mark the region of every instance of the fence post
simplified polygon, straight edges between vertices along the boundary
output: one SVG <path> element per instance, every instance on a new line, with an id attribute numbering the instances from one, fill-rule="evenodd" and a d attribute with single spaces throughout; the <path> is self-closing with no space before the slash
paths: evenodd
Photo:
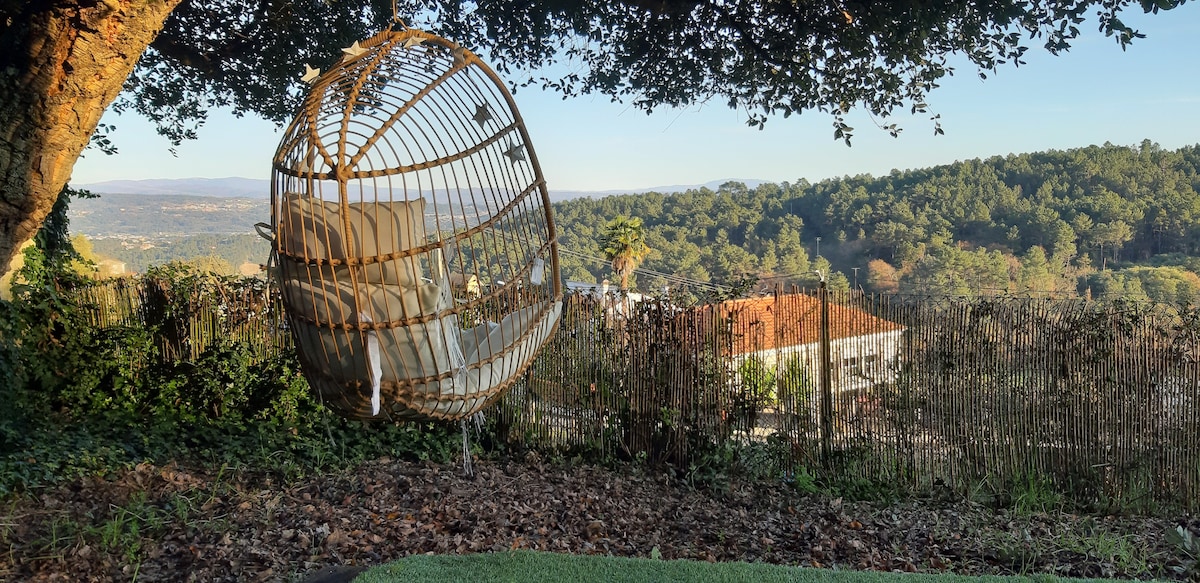
<path id="1" fill-rule="evenodd" d="M 831 461 L 833 432 L 832 381 L 831 358 L 828 287 L 823 276 L 818 287 L 818 295 L 820 302 L 819 361 L 819 370 L 821 397 L 820 406 L 821 446 L 821 460 L 823 465 L 828 467 Z"/>

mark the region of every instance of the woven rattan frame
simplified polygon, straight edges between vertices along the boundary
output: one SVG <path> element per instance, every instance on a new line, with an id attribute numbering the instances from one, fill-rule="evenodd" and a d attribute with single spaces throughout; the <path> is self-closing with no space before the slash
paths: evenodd
<path id="1" fill-rule="evenodd" d="M 412 29 L 385 31 L 346 50 L 342 61 L 312 82 L 312 88 L 283 137 L 273 160 L 272 224 L 284 305 L 307 379 L 326 404 L 345 416 L 360 418 L 462 418 L 480 410 L 519 378 L 556 326 L 562 303 L 555 229 L 546 185 L 525 126 L 510 94 L 496 74 L 473 53 L 440 37 Z M 383 401 L 378 415 L 371 408 L 374 394 Z"/>

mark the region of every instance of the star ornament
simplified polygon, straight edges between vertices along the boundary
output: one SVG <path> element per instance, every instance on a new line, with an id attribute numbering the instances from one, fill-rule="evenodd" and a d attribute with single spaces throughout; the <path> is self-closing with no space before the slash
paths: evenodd
<path id="1" fill-rule="evenodd" d="M 464 66 L 466 63 L 466 49 L 460 46 L 452 49 L 453 66 L 457 67 L 460 66 Z"/>
<path id="2" fill-rule="evenodd" d="M 320 74 L 320 69 L 314 68 L 306 63 L 305 66 L 305 73 L 301 76 L 301 81 L 310 84 L 314 83 L 317 78 Z"/>
<path id="3" fill-rule="evenodd" d="M 367 50 L 360 46 L 358 41 L 356 41 L 349 47 L 343 48 L 342 51 L 344 54 L 343 61 L 347 62 L 364 54 Z"/>
<path id="4" fill-rule="evenodd" d="M 510 142 L 507 149 L 502 153 L 515 165 L 517 162 L 526 161 L 525 153 L 521 144 L 513 142 Z"/>
<path id="5" fill-rule="evenodd" d="M 414 35 L 407 38 L 402 45 L 404 49 L 411 49 L 423 45 L 426 39 L 422 37 Z"/>
<path id="6" fill-rule="evenodd" d="M 494 117 L 491 112 L 488 104 L 482 104 L 477 106 L 476 112 L 472 119 L 479 125 L 482 126 L 488 121 L 492 120 Z"/>

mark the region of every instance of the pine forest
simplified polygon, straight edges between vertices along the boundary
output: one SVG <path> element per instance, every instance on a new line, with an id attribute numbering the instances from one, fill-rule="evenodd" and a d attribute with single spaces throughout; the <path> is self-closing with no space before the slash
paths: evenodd
<path id="1" fill-rule="evenodd" d="M 556 204 L 566 280 L 598 281 L 614 277 L 598 245 L 606 221 L 621 215 L 641 218 L 651 252 L 635 276 L 633 288 L 650 293 L 749 279 L 761 285 L 815 283 L 818 271 L 829 274 L 830 287 L 919 295 L 1033 295 L 1041 297 L 1121 298 L 1190 303 L 1200 296 L 1200 146 L 1166 150 L 1147 140 L 1137 147 L 1108 145 L 970 160 L 933 168 L 831 179 L 813 183 L 764 184 L 752 189 L 736 182 L 673 194 L 653 193 L 570 200 Z"/>

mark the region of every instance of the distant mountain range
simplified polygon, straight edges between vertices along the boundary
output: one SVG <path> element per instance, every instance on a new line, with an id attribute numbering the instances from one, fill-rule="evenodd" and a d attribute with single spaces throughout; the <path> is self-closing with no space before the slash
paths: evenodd
<path id="1" fill-rule="evenodd" d="M 99 194 L 172 195 L 233 198 L 270 198 L 270 180 L 234 177 L 224 178 L 150 179 L 138 180 L 117 180 L 85 184 L 75 184 L 71 186 L 86 189 Z M 582 191 L 550 190 L 551 201 L 565 200 L 584 197 L 600 197 L 619 194 L 637 194 L 649 192 L 671 193 L 706 187 L 714 190 L 726 182 L 740 182 L 752 189 L 767 181 L 755 179 L 720 179 L 701 184 L 662 186 L 632 189 L 617 189 L 601 191 Z"/>
<path id="2" fill-rule="evenodd" d="M 98 194 L 181 195 L 213 197 L 246 198 L 270 198 L 270 180 L 233 177 L 223 178 L 152 179 L 134 180 L 116 180 L 86 184 L 72 184 L 73 187 L 86 189 Z"/>

